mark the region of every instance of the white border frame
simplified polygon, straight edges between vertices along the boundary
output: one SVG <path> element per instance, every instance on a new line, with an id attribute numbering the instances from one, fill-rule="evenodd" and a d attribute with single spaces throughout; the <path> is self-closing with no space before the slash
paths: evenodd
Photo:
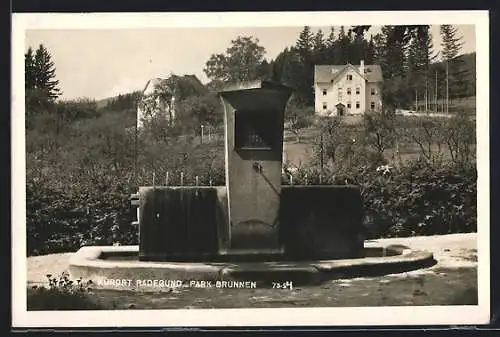
<path id="1" fill-rule="evenodd" d="M 12 290 L 12 327 L 97 327 L 110 326 L 137 327 L 160 326 L 170 327 L 217 326 L 234 327 L 238 326 L 351 325 L 468 325 L 489 323 L 490 314 L 489 226 L 490 222 L 489 209 L 489 89 L 489 19 L 487 11 L 452 11 L 366 12 L 324 12 L 194 13 L 154 13 L 26 14 L 12 14 L 12 177 Z M 28 312 L 26 306 L 26 231 L 25 168 L 24 67 L 25 29 L 35 29 L 106 28 L 111 29 L 153 27 L 243 27 L 328 26 L 332 24 L 345 26 L 354 25 L 471 24 L 476 26 L 477 117 L 477 146 L 478 188 L 477 192 L 478 220 L 478 306 L 436 306 L 384 307 L 248 309 L 182 310 L 64 311 Z"/>

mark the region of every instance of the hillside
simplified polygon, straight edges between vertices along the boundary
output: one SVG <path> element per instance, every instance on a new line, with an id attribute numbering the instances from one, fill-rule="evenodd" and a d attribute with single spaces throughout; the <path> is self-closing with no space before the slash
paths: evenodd
<path id="1" fill-rule="evenodd" d="M 176 75 L 172 75 L 164 81 L 168 82 L 173 82 L 173 85 L 178 93 L 178 99 L 181 100 L 191 96 L 200 96 L 208 93 L 210 91 L 201 82 L 195 75 L 186 75 L 180 76 Z M 129 93 L 124 93 L 119 95 L 98 100 L 96 102 L 98 108 L 104 108 L 115 102 L 125 98 L 132 97 L 136 97 L 136 95 L 141 95 L 141 91 L 137 91 Z M 124 106 L 123 108 L 127 109 L 135 108 L 135 102 L 130 102 L 129 106 Z"/>
<path id="2" fill-rule="evenodd" d="M 121 97 L 125 97 L 131 95 L 131 96 L 138 95 L 141 93 L 138 91 L 133 91 L 135 92 L 121 94 L 116 96 L 104 98 L 99 100 L 96 100 L 97 108 L 100 109 L 107 107 L 111 102 L 115 101 L 120 100 Z"/>
<path id="3" fill-rule="evenodd" d="M 476 52 L 473 53 L 464 54 L 457 57 L 455 62 L 458 68 L 457 75 L 457 79 L 454 79 L 450 71 L 450 98 L 460 97 L 462 98 L 476 95 Z M 431 74 L 435 74 L 437 71 L 439 86 L 444 88 L 446 69 L 446 63 L 443 61 L 432 64 L 430 68 Z"/>

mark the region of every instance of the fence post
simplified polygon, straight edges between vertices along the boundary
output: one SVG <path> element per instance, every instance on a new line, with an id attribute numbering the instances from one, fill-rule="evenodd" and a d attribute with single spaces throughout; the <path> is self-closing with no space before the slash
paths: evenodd
<path id="1" fill-rule="evenodd" d="M 321 131 L 320 138 L 320 162 L 321 170 L 325 169 L 324 168 L 324 148 L 323 135 L 323 131 Z"/>
<path id="2" fill-rule="evenodd" d="M 90 244 L 94 244 L 93 239 L 92 222 L 91 211 L 89 206 L 87 204 L 86 208 L 87 222 L 90 235 Z"/>

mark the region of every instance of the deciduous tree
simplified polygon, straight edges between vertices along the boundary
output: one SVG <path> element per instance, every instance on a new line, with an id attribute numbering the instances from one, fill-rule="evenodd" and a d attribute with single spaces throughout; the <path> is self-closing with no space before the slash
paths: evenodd
<path id="1" fill-rule="evenodd" d="M 209 79 L 216 82 L 238 82 L 254 80 L 259 77 L 258 71 L 264 58 L 265 52 L 265 48 L 259 45 L 259 40 L 250 36 L 238 36 L 236 39 L 231 41 L 231 46 L 227 49 L 225 53 L 219 54 L 212 54 L 209 60 L 207 61 L 203 70 Z"/>

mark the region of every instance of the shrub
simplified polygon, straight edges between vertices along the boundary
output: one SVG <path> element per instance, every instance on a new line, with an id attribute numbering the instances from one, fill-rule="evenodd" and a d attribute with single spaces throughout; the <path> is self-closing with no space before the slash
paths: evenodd
<path id="1" fill-rule="evenodd" d="M 32 286 L 27 289 L 27 306 L 28 310 L 81 310 L 104 309 L 103 305 L 94 298 L 89 295 L 91 282 L 92 281 L 84 282 L 80 279 L 75 282 L 69 279 L 68 274 L 64 273 L 58 278 L 47 275 L 48 281 L 48 287 L 44 287 Z"/>
<path id="2" fill-rule="evenodd" d="M 371 236 L 380 237 L 386 237 L 445 234 L 461 232 L 473 232 L 477 230 L 476 186 L 477 173 L 475 168 L 471 166 L 467 167 L 451 166 L 434 169 L 420 163 L 415 163 L 399 170 L 391 169 L 367 173 L 360 179 L 363 195 L 365 214 L 365 224 Z"/>
<path id="3" fill-rule="evenodd" d="M 138 186 L 151 185 L 154 172 L 156 185 L 164 185 L 168 171 L 170 185 L 180 185 L 180 173 L 184 173 L 184 185 L 194 185 L 196 175 L 200 185 L 224 185 L 224 147 L 221 141 L 200 144 L 193 142 L 190 137 L 174 137 L 170 134 L 158 139 L 147 133 L 139 137 L 136 176 L 133 169 L 133 141 L 121 124 L 119 114 L 107 114 L 94 120 L 85 120 L 73 125 L 66 133 L 40 139 L 40 134 L 35 130 L 27 132 L 27 143 L 28 147 L 26 181 L 26 200 L 27 254 L 33 255 L 74 251 L 85 245 L 109 245 L 116 243 L 131 245 L 138 243 L 138 230 L 132 223 L 129 195 L 137 191 Z M 57 144 L 51 145 L 55 139 Z"/>
<path id="4" fill-rule="evenodd" d="M 314 109 L 309 107 L 302 107 L 298 106 L 288 105 L 285 114 L 285 121 L 288 127 L 287 127 L 296 137 L 296 143 L 300 142 L 300 130 L 309 127 L 313 124 L 314 113 Z"/>

